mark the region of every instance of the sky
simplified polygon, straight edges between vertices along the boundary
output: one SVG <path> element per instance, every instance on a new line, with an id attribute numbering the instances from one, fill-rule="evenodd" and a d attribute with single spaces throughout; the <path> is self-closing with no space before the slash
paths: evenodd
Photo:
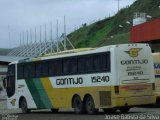
<path id="1" fill-rule="evenodd" d="M 27 41 L 27 30 L 28 32 L 28 41 L 31 42 L 31 35 L 32 37 L 32 41 L 35 41 L 35 28 L 36 30 L 36 35 L 37 35 L 36 39 L 38 42 L 39 38 L 39 34 L 40 28 L 41 25 L 42 35 L 42 41 L 44 38 L 44 34 L 45 28 L 45 24 L 46 26 L 47 39 L 50 39 L 51 35 L 51 22 L 52 24 L 52 37 L 56 39 L 57 33 L 57 20 L 58 22 L 58 34 L 59 36 L 63 33 L 64 29 L 64 17 L 65 15 L 66 30 L 67 34 L 79 28 L 82 24 L 87 23 L 87 26 L 88 25 L 94 22 L 107 17 L 112 16 L 117 13 L 118 9 L 118 0 L 0 0 L 0 48 L 12 48 L 20 45 L 20 33 L 21 35 L 21 40 L 23 39 L 23 35 L 24 33 L 24 38 L 25 44 Z M 120 9 L 132 4 L 135 0 L 119 0 L 119 7 Z"/>

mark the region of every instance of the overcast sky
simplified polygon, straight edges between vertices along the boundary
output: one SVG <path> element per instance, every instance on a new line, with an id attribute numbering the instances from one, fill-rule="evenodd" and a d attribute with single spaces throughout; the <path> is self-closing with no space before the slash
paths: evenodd
<path id="1" fill-rule="evenodd" d="M 118 0 L 0 0 L 0 48 L 9 48 L 14 47 L 20 44 L 20 33 L 24 32 L 25 36 L 25 40 L 26 42 L 27 30 L 28 30 L 29 35 L 31 30 L 33 35 L 36 27 L 37 29 L 37 37 L 38 39 L 40 25 L 42 26 L 42 30 L 43 34 L 42 38 L 44 39 L 44 27 L 46 23 L 47 29 L 47 37 L 49 40 L 50 34 L 50 24 L 52 21 L 53 30 L 52 34 L 55 39 L 56 35 L 56 20 L 58 20 L 59 26 L 59 35 L 61 35 L 63 31 L 63 21 L 64 15 L 66 18 L 66 23 L 67 33 L 69 33 L 73 31 L 78 28 L 84 23 L 90 24 L 91 23 L 100 19 L 104 19 L 106 17 L 114 15 L 118 10 Z M 136 0 L 120 0 L 120 5 L 119 3 L 120 8 L 127 7 L 125 6 L 130 5 Z M 30 34 L 29 36 L 29 42 L 30 40 Z M 10 38 L 9 36 L 10 33 Z"/>

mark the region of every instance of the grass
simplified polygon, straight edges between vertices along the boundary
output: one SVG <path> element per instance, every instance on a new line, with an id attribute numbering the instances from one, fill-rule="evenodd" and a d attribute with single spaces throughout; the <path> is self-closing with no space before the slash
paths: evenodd
<path id="1" fill-rule="evenodd" d="M 68 36 L 69 38 L 76 48 L 81 48 L 86 46 L 89 47 L 95 47 L 99 44 L 101 44 L 104 40 L 104 38 L 107 38 L 107 35 L 110 31 L 113 25 L 113 21 L 112 18 L 110 18 L 100 21 L 97 22 L 88 26 L 84 27 L 81 28 L 77 30 L 73 33 L 72 33 L 69 35 Z"/>
<path id="2" fill-rule="evenodd" d="M 110 45 L 121 44 L 125 44 L 130 43 L 129 39 L 130 37 L 130 33 L 128 32 L 129 33 L 125 33 L 114 35 L 111 37 L 107 38 L 105 42 L 99 46 Z"/>

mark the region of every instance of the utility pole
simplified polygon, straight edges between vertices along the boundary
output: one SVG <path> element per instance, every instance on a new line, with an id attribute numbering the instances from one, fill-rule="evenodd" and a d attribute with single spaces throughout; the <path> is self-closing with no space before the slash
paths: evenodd
<path id="1" fill-rule="evenodd" d="M 119 0 L 118 1 L 118 13 L 119 11 Z"/>
<path id="2" fill-rule="evenodd" d="M 11 42 L 10 39 L 11 41 L 10 36 L 10 26 L 8 24 L 8 32 L 9 42 L 9 46 L 11 49 Z"/>
<path id="3" fill-rule="evenodd" d="M 50 38 L 52 41 L 52 22 L 50 22 Z"/>
<path id="4" fill-rule="evenodd" d="M 35 43 L 37 41 L 36 38 L 36 26 L 35 29 Z"/>
<path id="5" fill-rule="evenodd" d="M 32 29 L 30 29 L 30 33 L 31 45 L 31 49 L 30 47 L 31 51 L 30 53 L 32 57 L 33 55 L 33 53 L 32 42 L 33 44 L 32 39 Z"/>
<path id="6" fill-rule="evenodd" d="M 66 49 L 66 26 L 65 19 L 65 15 L 64 17 L 64 52 Z"/>
<path id="7" fill-rule="evenodd" d="M 30 33 L 31 45 L 32 43 L 32 29 L 30 29 Z"/>
<path id="8" fill-rule="evenodd" d="M 57 49 L 57 53 L 59 50 L 59 46 L 58 48 L 59 43 L 58 45 L 59 40 L 59 36 L 58 33 L 59 35 L 58 31 L 59 33 L 58 28 L 58 20 L 56 21 L 57 23 L 57 31 L 56 29 L 57 33 L 57 44 L 56 45 Z"/>
<path id="9" fill-rule="evenodd" d="M 24 35 L 24 31 L 23 34 L 23 45 L 25 45 Z"/>
<path id="10" fill-rule="evenodd" d="M 44 27 L 45 27 L 44 35 L 45 33 L 45 55 L 47 52 L 47 44 L 46 31 L 46 23 Z"/>
<path id="11" fill-rule="evenodd" d="M 28 44 L 28 29 L 27 31 L 27 46 Z"/>
<path id="12" fill-rule="evenodd" d="M 21 44 L 22 42 L 21 39 L 22 41 L 21 36 L 21 31 L 20 34 L 20 46 L 23 44 Z"/>
<path id="13" fill-rule="evenodd" d="M 40 32 L 39 30 L 40 34 L 39 32 L 40 38 L 40 55 L 42 52 L 42 42 L 41 38 L 42 40 L 41 33 L 41 24 L 40 27 Z"/>
<path id="14" fill-rule="evenodd" d="M 40 36 L 40 44 L 41 42 L 41 24 L 40 27 L 40 34 L 39 32 Z"/>
<path id="15" fill-rule="evenodd" d="M 45 30 L 44 32 L 45 36 L 45 43 L 46 41 L 46 23 L 45 26 Z"/>
<path id="16" fill-rule="evenodd" d="M 50 43 L 51 49 L 51 53 L 53 53 L 53 47 L 52 34 L 52 22 L 50 22 L 50 37 L 51 45 Z"/>

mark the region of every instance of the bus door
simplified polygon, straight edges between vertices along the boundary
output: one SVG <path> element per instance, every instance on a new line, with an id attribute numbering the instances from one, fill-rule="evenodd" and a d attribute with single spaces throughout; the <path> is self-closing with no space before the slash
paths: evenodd
<path id="1" fill-rule="evenodd" d="M 7 88 L 6 91 L 7 89 L 7 94 L 8 98 L 13 96 L 15 92 L 15 65 L 11 64 L 13 65 L 9 65 L 8 67 L 7 78 Z"/>

